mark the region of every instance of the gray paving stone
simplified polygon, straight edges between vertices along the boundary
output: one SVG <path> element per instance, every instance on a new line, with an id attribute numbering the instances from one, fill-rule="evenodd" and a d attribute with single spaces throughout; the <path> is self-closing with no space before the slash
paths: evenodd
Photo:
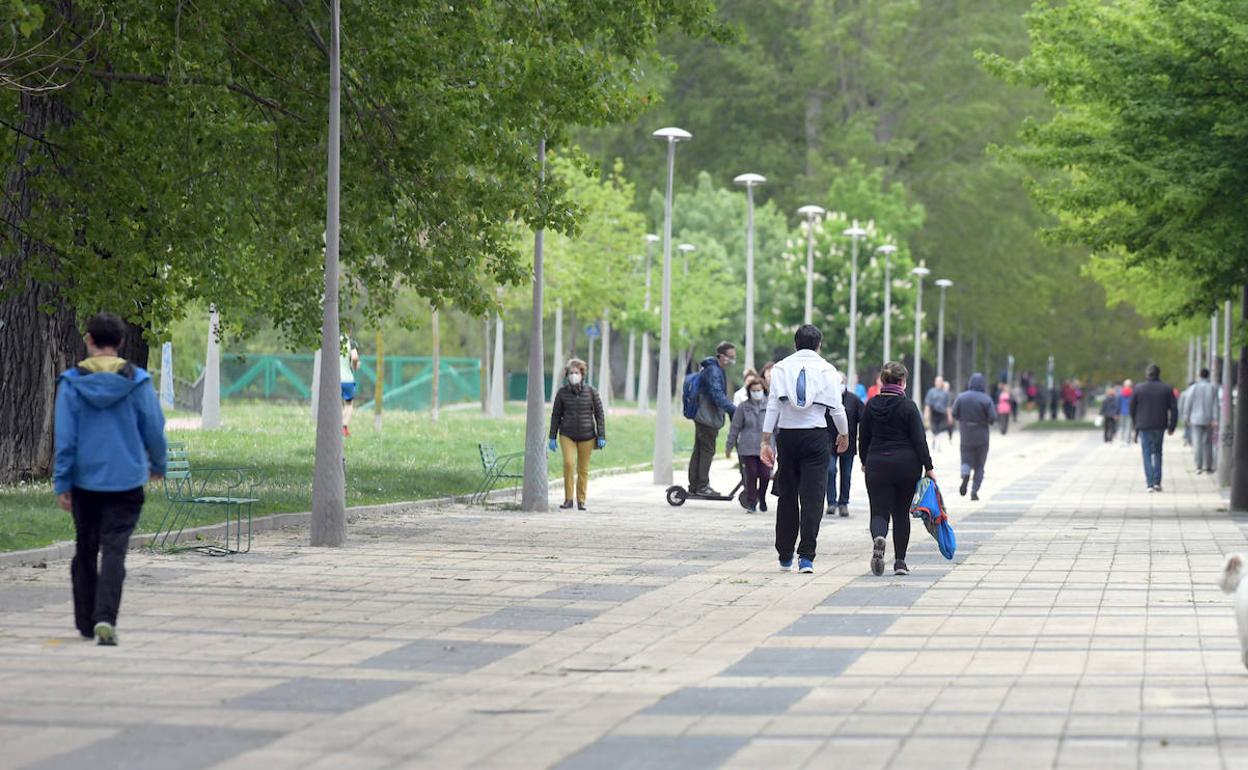
<path id="1" fill-rule="evenodd" d="M 856 585 L 851 584 L 843 587 L 835 592 L 822 602 L 822 606 L 910 607 L 926 593 L 927 588 L 919 586 L 882 585 L 878 586 Z"/>
<path id="2" fill-rule="evenodd" d="M 854 648 L 761 648 L 753 651 L 723 672 L 725 676 L 772 677 L 828 677 L 840 675 L 862 655 L 865 650 Z"/>
<path id="3" fill-rule="evenodd" d="M 548 599 L 582 600 L 608 602 L 627 602 L 653 589 L 653 586 L 647 586 L 628 584 L 599 584 L 584 583 L 563 586 L 540 595 L 536 598 Z"/>
<path id="4" fill-rule="evenodd" d="M 737 736 L 690 735 L 686 736 L 607 736 L 555 766 L 559 770 L 602 770 L 607 767 L 616 770 L 670 770 L 675 767 L 684 770 L 712 770 L 719 767 L 748 743 L 749 738 Z"/>
<path id="5" fill-rule="evenodd" d="M 232 699 L 223 704 L 227 707 L 244 709 L 339 712 L 348 711 L 377 701 L 411 688 L 411 683 L 386 680 L 317 678 L 301 677 Z"/>
<path id="6" fill-rule="evenodd" d="M 0 589 L 0 614 L 30 611 L 44 606 L 72 601 L 72 595 L 67 587 L 56 586 L 9 584 Z M 73 617 L 67 618 L 68 628 L 72 631 Z"/>
<path id="7" fill-rule="evenodd" d="M 523 645 L 486 642 L 475 642 L 427 639 L 417 640 L 390 651 L 365 660 L 359 664 L 362 668 L 396 670 L 410 670 L 443 673 L 465 673 L 487 665 L 524 649 Z"/>
<path id="8" fill-rule="evenodd" d="M 596 616 L 598 611 L 561 607 L 557 608 L 522 605 L 504 608 L 461 625 L 467 628 L 530 631 L 559 631 L 585 622 Z"/>
<path id="9" fill-rule="evenodd" d="M 784 636 L 874 636 L 884 633 L 900 615 L 867 613 L 852 614 L 830 613 L 811 613 L 802 617 L 779 633 Z"/>
<path id="10" fill-rule="evenodd" d="M 791 706 L 809 693 L 811 688 L 801 687 L 687 687 L 671 693 L 643 713 L 652 714 L 695 715 L 776 715 L 785 713 Z"/>
<path id="11" fill-rule="evenodd" d="M 81 770 L 86 767 L 96 770 L 199 770 L 213 766 L 238 755 L 265 745 L 280 736 L 276 733 L 216 727 L 199 727 L 168 725 L 146 725 L 130 728 L 72 751 L 28 765 L 24 770 Z"/>

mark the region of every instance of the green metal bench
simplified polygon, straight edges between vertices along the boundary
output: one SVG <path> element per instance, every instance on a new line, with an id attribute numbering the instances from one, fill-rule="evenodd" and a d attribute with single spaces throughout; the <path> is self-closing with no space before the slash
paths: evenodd
<path id="1" fill-rule="evenodd" d="M 483 478 L 477 489 L 470 498 L 471 504 L 478 505 L 483 504 L 499 480 L 507 479 L 518 480 L 523 480 L 522 452 L 499 455 L 491 444 L 478 444 L 483 470 Z"/>
<path id="2" fill-rule="evenodd" d="M 154 550 L 178 551 L 195 550 L 214 556 L 248 552 L 252 544 L 253 506 L 260 501 L 255 492 L 260 480 L 258 469 L 251 467 L 192 467 L 184 443 L 170 443 L 164 485 L 167 508 L 149 546 Z M 223 543 L 182 545 L 178 542 L 194 511 L 203 507 L 225 510 L 225 530 Z M 244 515 L 246 520 L 246 542 L 243 541 Z"/>

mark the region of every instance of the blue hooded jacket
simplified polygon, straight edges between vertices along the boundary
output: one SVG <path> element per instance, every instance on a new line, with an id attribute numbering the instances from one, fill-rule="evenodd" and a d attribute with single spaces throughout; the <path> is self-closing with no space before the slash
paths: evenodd
<path id="1" fill-rule="evenodd" d="M 92 491 L 124 491 L 143 486 L 151 473 L 163 475 L 166 469 L 167 447 L 164 432 L 164 417 L 148 373 L 140 367 L 111 365 L 117 358 L 96 367 L 88 366 L 89 358 L 82 366 L 105 370 L 85 372 L 77 366 L 59 375 L 55 408 L 55 439 L 54 490 L 58 495 L 75 487 Z"/>

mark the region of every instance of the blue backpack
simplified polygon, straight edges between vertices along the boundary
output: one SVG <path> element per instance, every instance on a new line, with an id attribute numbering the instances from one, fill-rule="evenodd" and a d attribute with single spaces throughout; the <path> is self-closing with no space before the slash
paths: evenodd
<path id="1" fill-rule="evenodd" d="M 688 419 L 694 419 L 698 412 L 700 400 L 701 382 L 700 376 L 701 369 L 685 377 L 682 389 L 682 412 L 684 417 Z"/>
<path id="2" fill-rule="evenodd" d="M 956 537 L 949 521 L 943 498 L 937 485 L 931 478 L 924 476 L 919 480 L 910 508 L 911 517 L 922 519 L 927 530 L 937 542 L 941 554 L 947 559 L 952 559 L 957 548 Z"/>

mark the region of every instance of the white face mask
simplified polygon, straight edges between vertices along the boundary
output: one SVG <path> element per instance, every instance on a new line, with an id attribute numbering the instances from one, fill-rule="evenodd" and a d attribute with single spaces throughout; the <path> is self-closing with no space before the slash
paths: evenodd
<path id="1" fill-rule="evenodd" d="M 760 390 L 751 390 L 749 394 L 750 399 L 754 401 L 762 401 L 764 397 L 764 393 Z"/>
<path id="2" fill-rule="evenodd" d="M 578 372 L 575 371 L 568 374 L 568 383 L 574 386 L 580 384 L 582 380 L 582 375 Z"/>

